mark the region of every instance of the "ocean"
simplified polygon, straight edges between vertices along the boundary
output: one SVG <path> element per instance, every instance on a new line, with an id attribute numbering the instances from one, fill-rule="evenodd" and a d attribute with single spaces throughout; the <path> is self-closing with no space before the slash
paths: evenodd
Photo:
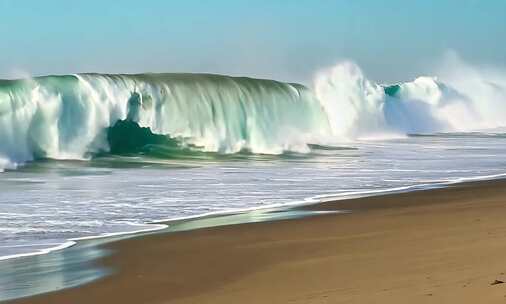
<path id="1" fill-rule="evenodd" d="M 314 203 L 327 200 L 446 186 L 463 181 L 499 178 L 506 174 L 506 136 L 504 130 L 506 83 L 500 75 L 481 77 L 480 71 L 469 71 L 446 78 L 421 77 L 409 82 L 384 85 L 365 78 L 360 69 L 352 63 L 343 63 L 317 74 L 311 86 L 268 80 L 205 74 L 152 74 L 130 75 L 86 74 L 41 77 L 0 81 L 0 250 L 0 259 L 45 253 L 72 245 L 77 238 L 110 235 L 160 228 L 159 221 L 271 207 Z"/>

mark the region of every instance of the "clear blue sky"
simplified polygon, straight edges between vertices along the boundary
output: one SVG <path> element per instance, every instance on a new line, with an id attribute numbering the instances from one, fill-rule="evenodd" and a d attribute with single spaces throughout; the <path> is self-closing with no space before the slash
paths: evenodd
<path id="1" fill-rule="evenodd" d="M 411 78 L 422 73 L 447 50 L 452 49 L 471 62 L 505 66 L 506 60 L 506 1 L 498 0 L 391 0 L 319 0 L 212 0 L 206 1 L 176 0 L 85 0 L 81 1 L 59 0 L 0 0 L 0 77 L 15 77 L 24 72 L 36 75 L 85 72 L 209 72 L 272 78 L 291 81 L 308 81 L 315 70 L 345 58 L 354 59 L 371 78 L 381 81 L 395 81 Z"/>

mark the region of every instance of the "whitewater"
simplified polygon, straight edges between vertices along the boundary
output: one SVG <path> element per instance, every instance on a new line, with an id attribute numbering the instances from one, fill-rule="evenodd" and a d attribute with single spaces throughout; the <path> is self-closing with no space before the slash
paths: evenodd
<path id="1" fill-rule="evenodd" d="M 506 119 L 506 76 L 502 71 L 475 67 L 454 59 L 435 76 L 424 76 L 405 83 L 380 84 L 368 79 L 355 63 L 343 62 L 316 73 L 313 83 L 307 86 L 270 80 L 206 74 L 144 74 L 134 75 L 84 74 L 38 77 L 14 80 L 0 80 L 0 244 L 0 258 L 48 252 L 53 248 L 63 248 L 70 239 L 154 229 L 148 224 L 158 220 L 199 216 L 206 214 L 310 202 L 361 195 L 426 188 L 470 180 L 502 177 L 505 173 L 506 147 L 504 128 Z"/>

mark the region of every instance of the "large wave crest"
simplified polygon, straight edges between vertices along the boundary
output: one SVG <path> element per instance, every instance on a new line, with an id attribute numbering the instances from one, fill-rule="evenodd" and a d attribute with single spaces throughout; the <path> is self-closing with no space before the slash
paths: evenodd
<path id="1" fill-rule="evenodd" d="M 132 121 L 158 135 L 166 135 L 179 140 L 182 146 L 189 146 L 206 151 L 230 153 L 246 150 L 256 153 L 278 154 L 288 150 L 292 151 L 307 152 L 307 143 L 318 142 L 326 135 L 328 128 L 327 116 L 311 92 L 304 86 L 273 81 L 212 75 L 170 74 L 120 75 L 85 75 L 51 76 L 25 80 L 3 81 L 0 85 L 0 158 L 7 159 L 12 166 L 35 158 L 76 159 L 88 158 L 94 154 L 109 151 L 108 130 L 121 120 Z"/>
<path id="2" fill-rule="evenodd" d="M 476 69 L 455 58 L 442 71 L 439 77 L 420 77 L 410 82 L 387 85 L 380 85 L 366 78 L 358 66 L 350 62 L 344 62 L 316 74 L 312 90 L 299 84 L 282 83 L 277 81 L 203 74 L 163 74 L 117 75 L 87 74 L 60 76 L 49 76 L 18 80 L 0 80 L 0 169 L 13 168 L 22 163 L 39 158 L 70 159 L 87 159 L 99 153 L 139 151 L 145 145 L 160 144 L 183 151 L 196 150 L 204 152 L 233 153 L 246 150 L 253 153 L 279 154 L 287 151 L 308 152 L 310 144 L 334 144 L 344 141 L 422 133 L 471 131 L 503 127 L 506 116 L 506 77 L 499 71 Z"/>

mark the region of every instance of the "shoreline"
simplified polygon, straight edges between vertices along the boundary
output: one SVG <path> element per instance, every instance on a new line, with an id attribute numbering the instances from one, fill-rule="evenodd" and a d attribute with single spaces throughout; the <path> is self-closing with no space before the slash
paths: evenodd
<path id="1" fill-rule="evenodd" d="M 421 191 L 453 185 L 454 181 L 448 183 L 420 184 L 400 187 L 366 191 L 361 191 L 335 195 L 334 194 L 324 195 L 320 195 L 291 202 L 271 204 L 259 207 L 248 208 L 217 211 L 201 214 L 192 215 L 185 217 L 178 217 L 165 219 L 155 220 L 139 225 L 149 227 L 144 229 L 121 232 L 115 232 L 67 239 L 63 242 L 53 247 L 44 248 L 36 251 L 10 255 L 0 256 L 0 262 L 20 258 L 49 254 L 53 252 L 66 249 L 76 245 L 81 241 L 94 240 L 109 238 L 113 239 L 118 236 L 135 237 L 140 236 L 146 233 L 160 231 L 165 229 L 171 224 L 181 222 L 186 222 L 203 219 L 211 217 L 221 217 L 258 211 L 281 210 L 297 208 L 324 203 L 328 201 L 336 201 L 368 197 L 379 195 L 417 191 Z"/>
<path id="2" fill-rule="evenodd" d="M 310 246 L 295 246 L 303 253 L 296 253 L 298 263 L 311 263 L 319 251 L 328 252 L 329 248 L 340 249 L 332 242 L 325 245 L 325 238 L 312 256 L 312 238 L 300 239 L 292 230 L 302 233 L 328 234 L 336 225 L 360 230 L 366 235 L 373 233 L 370 226 L 382 222 L 389 225 L 393 218 L 401 226 L 405 219 L 415 223 L 421 219 L 430 220 L 444 226 L 445 222 L 440 222 L 439 210 L 451 217 L 452 212 L 462 212 L 463 205 L 476 213 L 471 216 L 495 216 L 501 212 L 506 213 L 506 204 L 502 203 L 501 197 L 506 197 L 506 180 L 494 180 L 458 184 L 439 189 L 380 195 L 370 197 L 321 203 L 294 209 L 325 211 L 351 210 L 351 214 L 337 217 L 331 214 L 287 220 L 213 227 L 181 232 L 149 234 L 103 245 L 108 250 L 113 250 L 113 254 L 100 258 L 98 263 L 117 271 L 111 275 L 85 285 L 23 299 L 15 300 L 9 303 L 64 303 L 109 302 L 120 301 L 124 303 L 192 303 L 196 299 L 206 302 L 226 303 L 238 300 L 236 292 L 223 292 L 230 289 L 231 279 L 243 281 L 262 273 L 267 269 L 288 263 L 294 258 L 291 251 L 276 252 L 277 248 L 270 248 L 269 244 L 289 240 Z M 210 257 L 194 256 L 200 268 L 180 261 L 186 259 L 180 253 L 193 254 L 197 248 L 201 248 L 203 240 L 208 246 L 202 254 L 215 255 L 212 265 L 201 265 L 201 261 Z M 242 256 L 224 262 L 222 257 L 228 255 L 226 244 L 233 242 L 250 248 L 252 252 L 241 251 Z M 124 295 L 119 289 L 135 286 L 149 290 L 148 298 L 138 298 L 144 295 Z M 238 290 L 254 290 L 259 293 L 257 297 L 267 292 L 268 287 L 249 283 Z M 339 229 L 340 233 L 327 235 L 333 242 L 353 232 Z M 279 280 L 280 271 L 272 269 L 272 273 L 263 280 Z M 461 247 L 464 234 L 452 235 L 454 241 Z M 353 271 L 346 273 L 342 264 L 342 276 L 353 277 Z M 304 288 L 303 284 L 297 289 L 302 292 L 308 288 L 321 289 L 317 286 Z M 431 239 L 420 240 L 420 244 L 431 245 Z M 153 262 L 166 271 L 162 273 L 153 266 Z M 493 222 L 506 230 L 506 224 Z M 257 250 L 260 257 L 250 255 Z M 368 294 L 356 295 L 364 298 Z M 491 207 L 495 210 L 488 210 L 484 207 Z M 380 241 L 368 240 L 374 244 Z M 364 255 L 358 250 L 357 256 Z M 411 203 L 414 198 L 418 204 Z M 372 269 L 379 266 L 371 264 Z M 501 285 L 494 290 L 503 289 Z M 491 275 L 500 277 L 499 273 Z M 384 251 L 389 249 L 380 246 Z M 400 270 L 391 265 L 392 269 Z M 456 221 L 455 227 L 460 227 Z M 403 228 L 411 229 L 409 225 Z M 506 262 L 503 267 L 506 272 Z M 482 286 L 490 287 L 488 283 Z M 399 250 L 403 248 L 399 243 Z"/>
<path id="3" fill-rule="evenodd" d="M 357 191 L 338 194 L 317 195 L 299 200 L 282 203 L 271 204 L 259 207 L 217 211 L 213 211 L 208 213 L 192 215 L 185 217 L 179 217 L 155 220 L 137 225 L 148 227 L 143 229 L 121 232 L 106 232 L 101 234 L 67 239 L 63 242 L 53 247 L 43 248 L 36 251 L 2 256 L 0 256 L 0 262 L 20 258 L 49 254 L 56 251 L 64 250 L 76 245 L 81 241 L 109 238 L 113 239 L 118 236 L 135 237 L 143 235 L 146 233 L 160 231 L 166 229 L 168 225 L 176 222 L 197 220 L 209 217 L 219 217 L 256 211 L 298 208 L 304 209 L 307 206 L 339 201 L 357 199 L 370 197 L 430 190 L 444 188 L 461 184 L 499 180 L 506 179 L 506 173 L 472 177 L 465 177 L 452 180 L 436 182 L 430 182 L 398 187 L 381 189 Z"/>

